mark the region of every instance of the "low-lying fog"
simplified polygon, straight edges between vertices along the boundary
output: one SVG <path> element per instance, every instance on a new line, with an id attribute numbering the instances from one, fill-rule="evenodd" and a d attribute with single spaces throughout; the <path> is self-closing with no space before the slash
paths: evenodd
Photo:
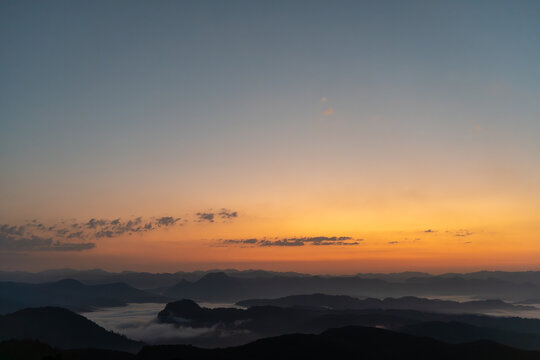
<path id="1" fill-rule="evenodd" d="M 166 307 L 165 303 L 138 303 L 120 307 L 103 308 L 90 312 L 81 313 L 81 315 L 96 323 L 104 328 L 126 336 L 131 339 L 142 341 L 152 344 L 159 344 L 181 342 L 186 339 L 200 336 L 211 332 L 213 328 L 199 328 L 183 327 L 177 328 L 171 324 L 165 324 L 157 322 L 157 314 Z M 200 302 L 199 305 L 209 308 L 226 307 L 239 307 L 233 304 L 227 303 L 216 303 Z"/>

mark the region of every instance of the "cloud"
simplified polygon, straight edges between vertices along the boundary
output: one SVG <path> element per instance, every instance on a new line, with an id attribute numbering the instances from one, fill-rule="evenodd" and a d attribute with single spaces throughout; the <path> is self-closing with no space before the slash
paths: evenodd
<path id="1" fill-rule="evenodd" d="M 89 250 L 95 247 L 95 244 L 90 242 L 86 243 L 81 243 L 63 242 L 58 240 L 54 240 L 50 237 L 45 237 L 18 231 L 13 230 L 13 226 L 5 225 L 0 227 L 0 250 L 5 251 L 76 251 Z"/>
<path id="2" fill-rule="evenodd" d="M 83 313 L 82 315 L 108 330 L 124 335 L 132 339 L 145 342 L 151 344 L 167 344 L 184 341 L 186 339 L 207 335 L 215 331 L 215 327 L 204 327 L 196 328 L 181 326 L 177 326 L 173 324 L 158 322 L 156 318 L 157 313 L 163 308 L 163 304 L 129 304 L 128 306 L 103 309 L 98 309 L 90 313 Z"/>
<path id="3" fill-rule="evenodd" d="M 52 238 L 43 238 L 35 235 L 28 237 L 22 237 L 18 238 L 4 234 L 0 234 L 0 249 L 8 251 L 31 251 L 42 250 L 50 247 L 53 241 Z"/>
<path id="4" fill-rule="evenodd" d="M 66 237 L 69 239 L 76 238 L 80 239 L 84 238 L 84 233 L 82 231 L 78 231 L 78 232 L 71 233 Z"/>
<path id="5" fill-rule="evenodd" d="M 289 246 L 302 246 L 306 245 L 302 241 L 294 239 L 284 239 L 280 240 L 277 240 L 273 241 L 269 240 L 261 240 L 258 244 L 258 246 L 264 247 L 269 246 L 282 246 L 280 247 Z"/>
<path id="6" fill-rule="evenodd" d="M 86 243 L 68 243 L 56 241 L 47 250 L 60 251 L 79 251 L 90 250 L 96 247 L 95 243 L 90 242 Z"/>
<path id="7" fill-rule="evenodd" d="M 325 241 L 323 242 L 319 242 L 311 244 L 315 246 L 334 245 L 334 246 L 337 245 L 345 246 L 352 245 L 357 245 L 361 242 L 356 241 L 354 242 L 344 242 L 340 241 L 334 242 Z"/>
<path id="8" fill-rule="evenodd" d="M 388 242 L 388 244 L 394 245 L 399 244 L 399 241 L 392 241 Z"/>
<path id="9" fill-rule="evenodd" d="M 174 218 L 170 216 L 166 216 L 168 217 L 161 217 L 156 219 L 156 224 L 159 226 L 168 226 L 173 225 L 178 221 L 182 219 L 180 218 Z M 147 223 L 146 225 L 148 225 Z"/>
<path id="10" fill-rule="evenodd" d="M 92 239 L 111 239 L 127 234 L 146 233 L 157 231 L 175 226 L 182 226 L 181 217 L 167 216 L 146 218 L 140 217 L 132 217 L 127 219 L 117 218 L 110 219 L 98 218 L 91 218 L 86 221 L 76 221 L 76 219 L 62 220 L 52 224 L 44 224 L 35 219 L 27 221 L 22 225 L 0 224 L 0 250 L 19 251 L 79 251 L 92 249 L 97 245 L 93 242 L 80 243 L 75 240 Z M 223 207 L 219 212 L 201 212 L 196 215 L 199 221 L 212 222 L 219 218 L 222 222 L 229 222 L 238 217 L 238 213 Z"/>
<path id="11" fill-rule="evenodd" d="M 115 236 L 115 234 L 113 231 L 109 230 L 101 230 L 99 231 L 94 233 L 94 236 L 99 239 L 100 238 L 105 238 L 103 237 L 111 238 Z"/>
<path id="12" fill-rule="evenodd" d="M 100 220 L 93 218 L 92 218 L 85 224 L 87 228 L 94 229 L 97 227 L 106 225 L 107 224 L 107 220 L 100 219 Z"/>
<path id="13" fill-rule="evenodd" d="M 334 113 L 334 109 L 332 108 L 328 108 L 327 110 L 322 113 L 326 116 L 329 116 L 333 114 Z"/>
<path id="14" fill-rule="evenodd" d="M 11 235 L 16 235 L 21 236 L 23 235 L 25 231 L 25 227 L 23 226 L 11 226 L 7 224 L 3 224 L 5 225 L 0 226 L 0 234 Z"/>
<path id="15" fill-rule="evenodd" d="M 323 103 L 327 102 L 327 98 L 326 97 L 322 97 L 320 101 L 322 103 Z"/>
<path id="16" fill-rule="evenodd" d="M 425 232 L 423 233 L 433 233 L 438 232 L 436 230 L 428 229 L 423 231 Z"/>
<path id="17" fill-rule="evenodd" d="M 210 222 L 214 222 L 215 213 L 207 213 L 199 212 L 197 213 L 196 213 L 199 222 L 203 222 L 205 221 Z"/>
<path id="18" fill-rule="evenodd" d="M 238 216 L 237 212 L 236 211 L 232 211 L 228 209 L 222 208 L 218 214 L 222 219 L 228 219 L 237 218 Z"/>
<path id="19" fill-rule="evenodd" d="M 223 243 L 230 244 L 256 244 L 259 240 L 255 238 L 252 238 L 250 239 L 233 240 L 231 239 L 223 240 Z"/>
<path id="20" fill-rule="evenodd" d="M 454 235 L 458 237 L 466 237 L 472 235 L 473 235 L 473 233 L 467 230 L 461 229 L 459 231 L 458 229 Z"/>
<path id="21" fill-rule="evenodd" d="M 62 229 L 60 229 L 56 230 L 56 235 L 59 236 L 64 236 L 69 233 L 69 230 L 64 228 Z M 55 228 L 55 226 L 52 227 Z"/>
<path id="22" fill-rule="evenodd" d="M 235 239 L 219 240 L 220 243 L 224 245 L 242 245 L 262 247 L 295 247 L 308 245 L 315 246 L 344 246 L 359 245 L 363 239 L 354 239 L 348 236 L 335 236 L 331 237 L 323 236 L 318 236 L 316 237 L 306 237 L 274 239 L 269 239 L 265 238 L 261 239 L 254 238 L 242 239 Z"/>
<path id="23" fill-rule="evenodd" d="M 195 214 L 197 218 L 196 222 L 205 222 L 214 223 L 218 217 L 220 219 L 224 222 L 229 222 L 238 217 L 238 212 L 225 208 L 223 208 L 217 212 L 210 211 L 206 212 L 199 212 Z"/>
<path id="24" fill-rule="evenodd" d="M 200 328 L 184 327 L 177 327 L 172 324 L 164 324 L 154 320 L 146 323 L 118 323 L 115 332 L 120 333 L 132 339 L 142 341 L 148 342 L 152 344 L 166 344 L 206 335 L 211 334 L 214 330 L 214 328 L 208 328 L 204 327 Z"/>

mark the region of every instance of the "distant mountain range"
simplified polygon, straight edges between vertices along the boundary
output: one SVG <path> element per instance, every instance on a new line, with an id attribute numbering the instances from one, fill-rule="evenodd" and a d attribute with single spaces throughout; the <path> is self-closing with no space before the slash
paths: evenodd
<path id="1" fill-rule="evenodd" d="M 503 310 L 527 310 L 527 306 L 515 306 L 499 300 L 470 301 L 462 303 L 451 301 L 419 299 L 419 297 L 429 297 L 460 296 L 484 299 L 504 299 L 508 301 L 528 301 L 536 304 L 536 298 L 540 298 L 540 285 L 525 283 L 520 284 L 496 279 L 475 279 L 432 277 L 419 277 L 397 282 L 352 276 L 346 277 L 298 276 L 292 274 L 278 275 L 267 273 L 262 276 L 251 277 L 245 272 L 241 278 L 222 272 L 204 274 L 200 279 L 191 281 L 184 279 L 172 286 L 141 290 L 121 282 L 89 285 L 74 279 L 65 279 L 53 282 L 41 283 L 21 283 L 9 281 L 0 282 L 0 315 L 28 307 L 49 306 L 58 306 L 81 312 L 90 311 L 99 307 L 121 306 L 130 303 L 144 303 L 150 302 L 165 303 L 175 299 L 189 298 L 197 301 L 218 302 L 240 302 L 244 306 L 263 305 L 296 306 L 320 306 L 341 309 L 347 308 L 358 309 L 369 308 L 416 309 L 422 311 L 429 311 L 453 313 L 470 313 Z M 322 293 L 316 296 L 296 296 L 302 294 Z M 375 298 L 388 298 L 381 301 Z"/>
<path id="2" fill-rule="evenodd" d="M 292 334 L 262 339 L 242 346 L 212 349 L 203 349 L 187 345 L 168 345 L 144 347 L 138 354 L 92 349 L 58 350 L 47 345 L 31 341 L 8 341 L 0 343 L 0 358 L 24 360 L 37 360 L 46 357 L 59 360 L 84 360 L 97 359 L 120 360 L 206 360 L 212 359 L 233 360 L 243 360 L 308 359 L 312 360 L 323 359 L 383 359 L 390 360 L 399 359 L 430 360 L 435 359 L 448 360 L 452 359 L 469 360 L 485 359 L 496 360 L 540 360 L 540 352 L 524 351 L 487 341 L 482 341 L 464 344 L 449 344 L 431 339 L 374 328 L 358 327 L 346 327 L 326 330 L 320 334 Z"/>
<path id="3" fill-rule="evenodd" d="M 210 273 L 222 272 L 232 277 L 241 278 L 297 277 L 314 277 L 315 275 L 292 272 L 280 272 L 261 270 L 251 270 L 221 269 L 187 272 L 180 271 L 173 273 L 157 273 L 126 271 L 116 273 L 105 271 L 101 269 L 84 270 L 64 269 L 54 269 L 35 273 L 20 271 L 0 271 L 0 281 L 9 281 L 34 283 L 53 282 L 68 278 L 74 279 L 89 284 L 98 284 L 116 282 L 123 282 L 131 286 L 142 289 L 148 289 L 173 286 L 182 280 L 195 281 Z M 467 273 L 449 273 L 438 275 L 432 275 L 424 272 L 409 272 L 395 273 L 362 273 L 346 276 L 320 275 L 315 277 L 332 278 L 354 277 L 366 279 L 376 279 L 391 282 L 399 282 L 416 281 L 430 279 L 449 279 L 458 278 L 466 280 L 497 280 L 519 284 L 531 284 L 540 285 L 540 271 L 505 272 L 501 271 L 483 271 Z"/>
<path id="4" fill-rule="evenodd" d="M 89 284 L 98 284 L 118 282 L 122 282 L 139 289 L 150 289 L 160 287 L 172 286 L 183 280 L 195 281 L 210 273 L 223 272 L 232 276 L 242 278 L 260 278 L 276 276 L 285 276 L 304 277 L 309 275 L 293 272 L 276 272 L 261 270 L 247 270 L 241 271 L 233 269 L 200 271 L 167 273 L 157 273 L 126 271 L 117 273 L 105 271 L 101 269 L 82 270 L 66 269 L 54 269 L 35 273 L 19 271 L 0 271 L 0 281 L 7 281 L 33 283 L 39 283 L 59 281 L 67 278 L 74 279 Z"/>
<path id="5" fill-rule="evenodd" d="M 378 299 L 374 298 L 360 299 L 348 296 L 342 295 L 310 294 L 312 295 L 296 295 L 273 299 L 255 299 L 239 301 L 235 304 L 242 307 L 265 306 L 294 307 L 304 307 L 323 308 L 339 310 L 354 309 L 401 309 L 423 311 L 427 312 L 454 313 L 480 313 L 496 311 L 501 311 L 520 310 L 525 311 L 538 309 L 534 307 L 510 304 L 499 300 L 480 300 L 460 302 L 436 299 L 428 299 L 409 296 L 407 297 Z"/>
<path id="6" fill-rule="evenodd" d="M 0 340 L 22 339 L 33 339 L 61 349 L 88 348 L 95 348 L 137 352 L 144 344 L 129 339 L 125 337 L 108 331 L 82 316 L 63 308 L 51 307 L 25 309 L 0 317 Z"/>
<path id="7" fill-rule="evenodd" d="M 288 296 L 298 294 L 323 293 L 331 295 L 348 295 L 358 297 L 391 297 L 414 296 L 426 297 L 449 296 L 461 296 L 476 297 L 486 299 L 502 299 L 516 301 L 540 297 L 540 285 L 529 283 L 518 283 L 496 279 L 471 279 L 460 277 L 418 277 L 392 282 L 375 278 L 367 278 L 355 276 L 332 277 L 314 276 L 279 276 L 247 278 L 234 277 L 223 272 L 207 274 L 195 281 L 183 280 L 173 286 L 152 290 L 158 293 L 173 298 L 189 298 L 203 301 L 234 302 L 251 298 L 271 298 Z"/>
<path id="8" fill-rule="evenodd" d="M 0 313 L 4 314 L 28 307 L 47 306 L 55 306 L 67 308 L 76 311 L 90 311 L 97 307 L 120 306 L 130 303 L 155 302 L 165 302 L 171 299 L 164 296 L 150 293 L 142 290 L 136 289 L 124 283 L 115 283 L 96 285 L 86 285 L 76 280 L 69 279 L 49 283 L 35 284 L 8 282 L 0 282 Z"/>

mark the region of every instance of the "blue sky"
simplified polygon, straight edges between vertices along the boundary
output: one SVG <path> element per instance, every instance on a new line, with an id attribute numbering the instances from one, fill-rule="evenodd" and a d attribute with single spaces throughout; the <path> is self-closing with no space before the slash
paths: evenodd
<path id="1" fill-rule="evenodd" d="M 224 207 L 239 209 L 245 214 L 260 214 L 265 206 L 271 214 L 302 212 L 297 204 L 330 212 L 329 220 L 355 207 L 347 202 L 368 196 L 393 197 L 393 190 L 431 197 L 429 208 L 464 197 L 484 210 L 510 203 L 527 216 L 524 222 L 537 224 L 530 213 L 539 197 L 540 164 L 540 2 L 532 1 L 2 1 L 0 9 L 0 220 L 11 224 L 29 219 L 135 215 L 158 216 Z M 322 194 L 326 201 L 313 205 L 310 200 Z M 394 221 L 390 215 L 389 228 L 403 225 Z M 402 202 L 395 199 L 394 208 L 399 209 Z M 502 211 L 492 218 L 505 217 Z M 380 220 L 389 215 L 381 211 Z"/>

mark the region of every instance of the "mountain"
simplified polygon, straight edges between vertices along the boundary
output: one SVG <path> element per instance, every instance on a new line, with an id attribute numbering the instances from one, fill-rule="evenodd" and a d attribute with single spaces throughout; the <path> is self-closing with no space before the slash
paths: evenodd
<path id="1" fill-rule="evenodd" d="M 158 322 L 173 324 L 180 328 L 203 328 L 207 330 L 204 337 L 190 338 L 185 342 L 205 347 L 226 346 L 241 344 L 265 337 L 285 334 L 293 332 L 304 333 L 318 333 L 332 327 L 357 326 L 379 327 L 402 332 L 409 332 L 430 337 L 429 331 L 422 333 L 414 333 L 426 323 L 453 324 L 464 329 L 474 329 L 474 331 L 462 331 L 458 342 L 467 342 L 485 339 L 499 342 L 506 345 L 532 350 L 540 350 L 540 319 L 507 318 L 468 314 L 448 314 L 423 312 L 412 310 L 372 309 L 332 309 L 321 307 L 294 307 L 254 306 L 246 309 L 222 308 L 212 309 L 200 307 L 195 301 L 184 299 L 167 305 L 158 315 Z M 453 338 L 439 338 L 451 342 Z"/>
<path id="2" fill-rule="evenodd" d="M 18 271 L 0 271 L 0 281 L 35 283 L 53 282 L 68 278 L 74 279 L 87 284 L 98 284 L 122 282 L 139 289 L 158 289 L 162 293 L 168 293 L 177 298 L 188 297 L 216 301 L 236 301 L 248 298 L 258 298 L 279 297 L 303 293 L 312 293 L 319 292 L 336 295 L 345 294 L 359 297 L 444 296 L 467 296 L 487 299 L 494 298 L 516 301 L 540 298 L 540 271 L 509 272 L 497 271 L 483 271 L 463 274 L 453 273 L 434 275 L 418 272 L 406 272 L 385 274 L 377 273 L 361 273 L 351 276 L 316 276 L 292 272 L 277 272 L 261 270 L 241 270 L 232 269 L 166 273 L 157 273 L 126 271 L 117 273 L 96 269 L 88 270 L 56 269 L 34 273 Z M 207 291 L 195 283 L 214 273 L 222 273 L 233 279 L 241 280 L 235 284 L 229 284 L 231 289 L 238 288 L 243 291 L 242 295 L 236 297 L 232 294 L 219 295 Z M 277 292 L 271 292 L 269 286 Z"/>
<path id="3" fill-rule="evenodd" d="M 222 272 L 207 274 L 196 281 L 183 280 L 171 287 L 155 289 L 158 293 L 174 298 L 188 298 L 206 301 L 236 301 L 252 298 L 271 298 L 288 296 L 298 294 L 323 293 L 331 295 L 346 295 L 358 297 L 377 297 L 428 296 L 432 297 L 443 296 L 465 296 L 489 299 L 494 298 L 512 300 L 540 297 L 540 285 L 528 283 L 517 283 L 495 279 L 467 279 L 459 277 L 416 277 L 397 282 L 356 276 L 327 277 L 317 276 L 278 276 L 259 278 L 242 278 L 234 277 Z"/>
<path id="4" fill-rule="evenodd" d="M 405 359 L 426 360 L 436 359 L 447 360 L 453 359 L 470 360 L 484 359 L 497 360 L 540 360 L 540 352 L 524 351 L 487 341 L 482 341 L 464 344 L 449 344 L 431 339 L 374 328 L 358 327 L 345 327 L 326 330 L 320 334 L 291 334 L 261 339 L 241 346 L 211 349 L 204 349 L 188 345 L 165 345 L 144 347 L 138 354 L 134 355 L 123 352 L 91 349 L 61 350 L 33 341 L 9 341 L 0 343 L 0 357 L 15 360 L 40 360 L 47 356 L 51 359 L 62 360 L 88 360 L 92 359 L 113 360 L 203 360 L 216 359 L 229 360 L 244 360 L 259 359 L 264 360 L 287 359 L 307 359 L 311 360 L 324 359 L 370 359 L 401 360 Z"/>
<path id="5" fill-rule="evenodd" d="M 483 280 L 490 279 L 494 279 L 512 282 L 517 283 L 527 283 L 539 285 L 540 283 L 540 271 L 523 271 L 517 272 L 495 271 L 477 271 L 479 272 L 474 272 L 462 274 L 456 273 L 450 273 L 439 275 L 438 277 L 444 278 L 461 277 L 467 279 L 478 279 Z"/>
<path id="6" fill-rule="evenodd" d="M 161 359 L 166 360 L 181 359 L 185 360 L 226 359 L 242 360 L 247 359 L 357 359 L 460 359 L 464 360 L 473 359 L 491 359 L 495 360 L 510 359 L 540 359 L 540 353 L 519 350 L 489 342 L 480 342 L 456 345 L 447 344 L 435 340 L 403 334 L 381 329 L 361 327 L 346 327 L 335 329 L 329 329 L 318 335 L 314 334 L 294 334 L 262 339 L 242 346 L 220 349 L 200 349 L 189 346 L 156 346 L 143 348 L 137 357 L 143 360 Z"/>
<path id="7" fill-rule="evenodd" d="M 141 348 L 142 343 L 130 340 L 123 336 L 108 331 L 82 316 L 63 308 L 51 307 L 25 309 L 0 317 L 0 339 L 5 340 L 16 339 L 14 340 L 30 339 L 37 340 L 46 344 L 63 349 L 86 348 L 93 348 L 117 350 L 133 352 Z"/>
<path id="8" fill-rule="evenodd" d="M 529 299 L 522 301 L 520 301 L 520 303 L 525 304 L 540 304 L 540 298 L 535 298 L 537 299 Z"/>
<path id="9" fill-rule="evenodd" d="M 463 343 L 488 339 L 492 341 L 522 349 L 538 349 L 540 342 L 540 335 L 507 331 L 506 330 L 481 327 L 459 322 L 445 322 L 436 321 L 432 322 L 420 323 L 405 326 L 399 329 L 399 331 L 413 335 L 427 337 L 450 343 Z"/>
<path id="10" fill-rule="evenodd" d="M 136 355 L 131 353 L 113 350 L 99 349 L 79 349 L 61 350 L 50 346 L 41 342 L 33 340 L 10 340 L 8 341 L 0 342 L 0 359 L 4 360 L 97 360 L 137 360 Z"/>
<path id="11" fill-rule="evenodd" d="M 296 295 L 273 299 L 255 299 L 239 301 L 236 304 L 243 307 L 262 306 L 299 307 L 312 307 L 336 309 L 404 309 L 415 310 L 429 312 L 456 313 L 478 313 L 496 311 L 525 310 L 537 310 L 534 307 L 510 304 L 499 300 L 482 300 L 462 302 L 434 299 L 427 299 L 409 296 L 407 297 L 378 299 L 374 298 L 360 299 L 348 296 L 342 295 L 310 294 L 312 295 Z"/>
<path id="12" fill-rule="evenodd" d="M 73 279 L 89 284 L 97 284 L 122 282 L 139 289 L 147 289 L 172 286 L 182 280 L 197 281 L 205 275 L 210 273 L 223 272 L 231 276 L 242 278 L 261 278 L 277 276 L 294 277 L 302 277 L 310 275 L 293 272 L 277 272 L 261 270 L 244 270 L 242 271 L 234 269 L 197 271 L 189 272 L 180 271 L 173 273 L 152 273 L 146 272 L 124 271 L 116 273 L 112 272 L 108 272 L 101 269 L 77 270 L 76 269 L 53 269 L 35 273 L 19 271 L 0 271 L 0 281 L 6 281 L 32 283 L 38 283 L 53 282 L 68 278 Z"/>
<path id="13" fill-rule="evenodd" d="M 117 283 L 97 285 L 86 285 L 78 281 L 70 279 L 66 279 L 56 282 L 39 284 L 35 284 L 8 282 L 0 282 L 0 313 L 7 313 L 28 307 L 51 306 L 65 307 L 75 311 L 89 311 L 96 307 L 121 306 L 127 303 L 154 302 L 166 302 L 169 298 L 133 288 L 123 283 Z"/>

